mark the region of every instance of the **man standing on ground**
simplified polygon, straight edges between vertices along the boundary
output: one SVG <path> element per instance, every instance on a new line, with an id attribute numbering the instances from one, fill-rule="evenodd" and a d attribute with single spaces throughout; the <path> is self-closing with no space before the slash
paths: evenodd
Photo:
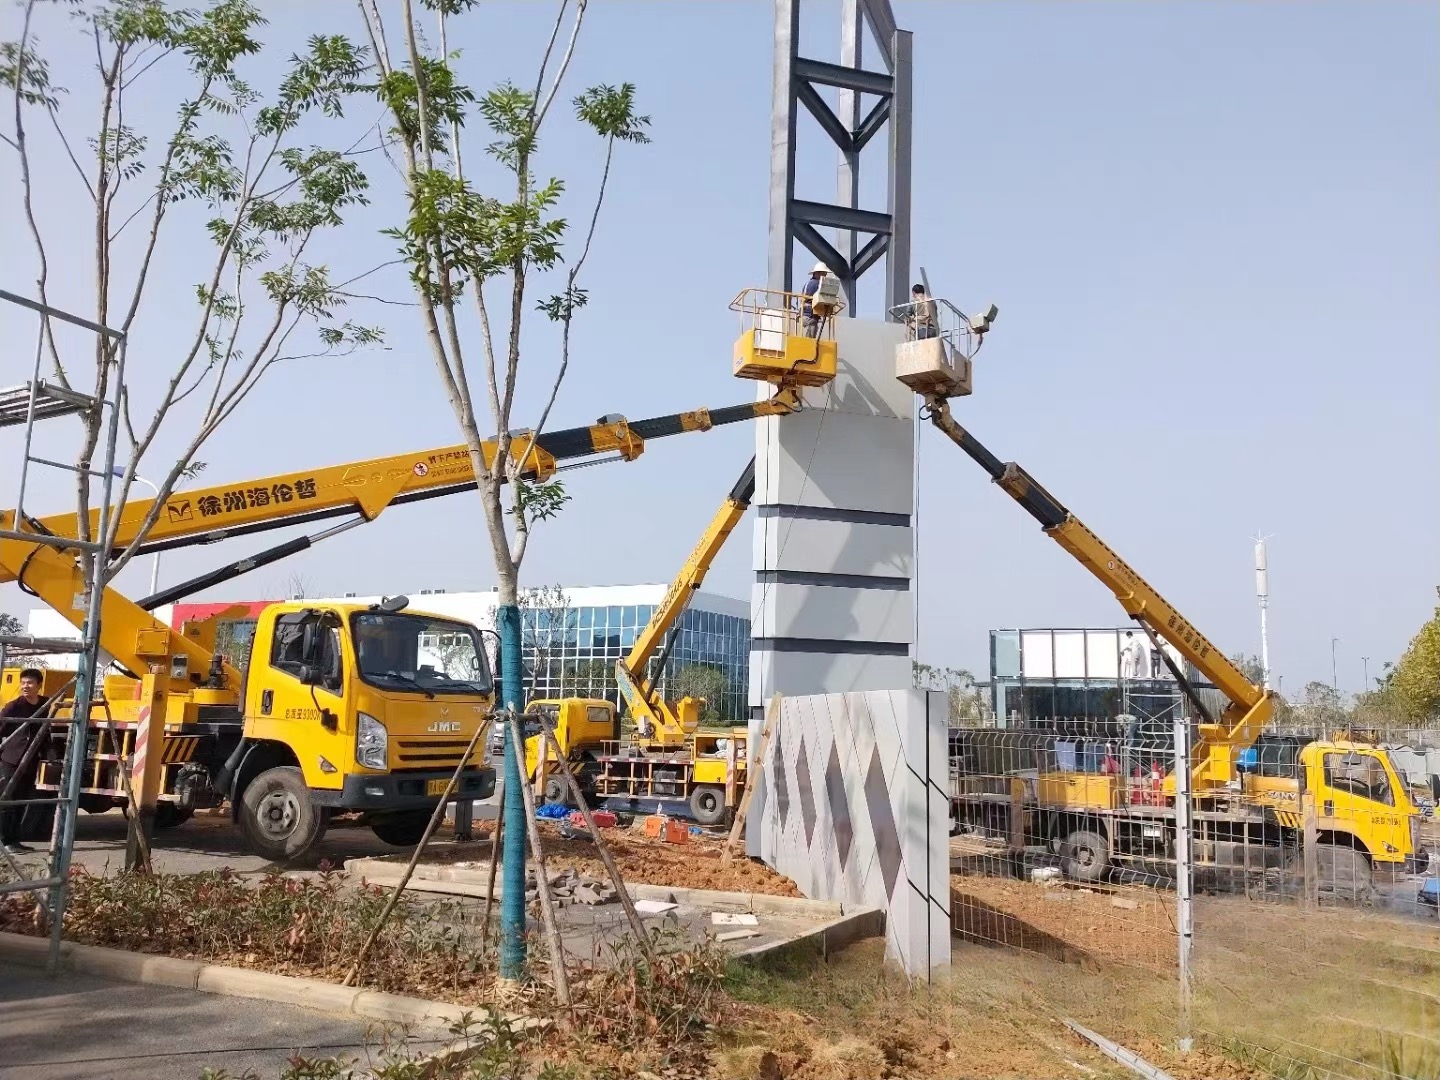
<path id="1" fill-rule="evenodd" d="M 5 798 L 9 800 L 33 798 L 37 755 L 22 772 L 21 767 L 31 742 L 39 728 L 39 721 L 32 718 L 43 715 L 49 699 L 39 694 L 44 674 L 36 668 L 26 668 L 20 674 L 20 695 L 0 709 L 0 764 L 0 795 L 14 781 L 13 788 Z M 21 843 L 21 828 L 26 806 L 6 806 L 0 813 L 0 847 L 9 855 L 24 853 L 32 849 Z"/>

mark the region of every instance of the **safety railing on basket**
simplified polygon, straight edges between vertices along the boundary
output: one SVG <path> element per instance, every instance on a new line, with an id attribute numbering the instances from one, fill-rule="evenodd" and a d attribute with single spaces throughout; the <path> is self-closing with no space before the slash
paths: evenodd
<path id="1" fill-rule="evenodd" d="M 729 306 L 741 315 L 741 333 L 756 333 L 756 348 L 779 353 L 784 351 L 784 336 L 818 337 L 822 340 L 834 340 L 833 317 L 844 309 L 844 301 L 835 290 L 818 290 L 812 293 L 752 287 L 741 291 Z"/>
<path id="2" fill-rule="evenodd" d="M 952 364 L 958 359 L 972 359 L 979 350 L 992 315 L 969 316 L 946 299 L 926 297 L 891 307 L 888 313 L 891 321 L 902 323 L 907 327 L 907 340 L 920 340 L 938 337 L 944 344 L 948 359 Z"/>

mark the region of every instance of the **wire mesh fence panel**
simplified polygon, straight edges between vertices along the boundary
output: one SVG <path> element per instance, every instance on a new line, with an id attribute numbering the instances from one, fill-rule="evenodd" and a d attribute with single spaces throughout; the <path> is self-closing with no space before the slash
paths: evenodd
<path id="1" fill-rule="evenodd" d="M 1165 806 L 1164 780 L 1172 750 L 1156 733 L 1135 733 L 1124 725 L 1092 723 L 1063 730 L 955 729 L 950 740 L 950 788 L 953 834 L 950 838 L 950 897 L 953 931 L 958 942 L 1005 948 L 1031 957 L 1021 976 L 1048 1009 L 1121 1041 L 1172 1041 L 1175 1023 L 1177 954 L 1173 865 L 1174 813 Z M 958 946 L 957 965 L 989 962 L 984 956 Z"/>
<path id="2" fill-rule="evenodd" d="M 1415 743 L 1414 733 L 1307 730 L 1293 725 L 1283 732 L 1268 733 L 1238 755 L 1237 776 L 1223 789 L 1195 793 L 1196 927 L 1193 958 L 1196 1033 L 1264 1075 L 1317 1077 L 1440 1077 L 1440 924 L 1433 901 L 1437 871 L 1430 854 L 1439 848 L 1428 775 L 1402 765 L 1392 746 Z"/>

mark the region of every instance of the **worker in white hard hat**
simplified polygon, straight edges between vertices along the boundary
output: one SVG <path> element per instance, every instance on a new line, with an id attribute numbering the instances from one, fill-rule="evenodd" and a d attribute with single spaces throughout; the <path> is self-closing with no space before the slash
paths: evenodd
<path id="1" fill-rule="evenodd" d="M 819 289 L 822 280 L 828 272 L 828 266 L 823 262 L 817 262 L 803 288 L 804 299 L 802 307 L 803 325 L 806 335 L 812 337 L 818 336 L 820 320 L 814 313 L 811 299 Z"/>

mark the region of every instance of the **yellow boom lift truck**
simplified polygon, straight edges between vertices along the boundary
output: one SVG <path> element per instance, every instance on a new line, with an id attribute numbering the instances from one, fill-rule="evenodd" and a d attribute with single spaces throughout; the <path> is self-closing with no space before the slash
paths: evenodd
<path id="1" fill-rule="evenodd" d="M 350 519 L 314 535 L 300 536 L 135 603 L 108 588 L 103 600 L 99 647 L 123 673 L 107 676 L 89 718 L 82 796 L 84 808 L 98 813 L 129 802 L 127 783 L 141 806 L 155 806 L 157 826 L 178 825 L 197 808 L 227 801 L 251 849 L 271 859 L 297 858 L 317 842 L 332 811 L 362 811 L 377 834 L 392 843 L 414 843 L 476 729 L 492 712 L 495 688 L 479 630 L 458 621 L 408 611 L 403 597 L 374 606 L 294 602 L 269 606 L 258 617 L 250 663 L 243 674 L 216 650 L 217 617 L 175 630 L 150 614 L 153 609 L 292 554 L 378 516 L 386 507 L 473 489 L 474 473 L 464 444 L 172 494 L 140 551 L 146 553 L 344 516 Z M 555 474 L 561 461 L 635 460 L 648 440 L 790 410 L 792 396 L 724 409 L 691 411 L 631 422 L 614 415 L 586 427 L 539 434 L 519 432 L 511 444 L 515 475 L 542 482 Z M 79 626 L 85 614 L 73 606 L 81 590 L 75 553 L 44 544 L 0 539 L 0 581 L 13 581 Z M 39 751 L 38 788 L 58 791 L 70 717 L 62 707 Z M 457 799 L 480 799 L 494 791 L 494 771 L 485 765 L 483 739 L 462 775 Z M 74 514 L 15 522 L 0 514 L 0 527 L 66 537 L 78 534 Z M 152 505 L 145 499 L 124 506 L 115 544 L 131 543 Z M 18 693 L 18 669 L 7 669 L 0 681 L 0 702 Z M 49 672 L 46 691 L 60 689 L 69 673 Z"/>
<path id="2" fill-rule="evenodd" d="M 586 794 L 616 811 L 661 810 L 708 825 L 719 824 L 737 805 L 745 785 L 748 728 L 702 730 L 700 723 L 706 701 L 689 696 L 669 702 L 658 690 L 685 611 L 721 549 L 748 509 L 755 487 L 755 460 L 751 460 L 720 506 L 626 657 L 616 664 L 616 681 L 635 730 L 622 742 L 616 707 L 602 699 L 561 698 L 531 700 L 525 712 L 550 726 Z M 842 308 L 837 279 L 827 275 L 814 296 L 759 289 L 744 290 L 730 306 L 742 315 L 742 333 L 732 349 L 735 375 L 770 383 L 776 388 L 769 398 L 755 404 L 755 415 L 785 416 L 802 408 L 801 388 L 824 386 L 836 377 L 837 355 L 833 319 Z M 554 748 L 538 730 L 527 736 L 525 768 L 532 777 L 543 777 L 546 801 L 569 802 L 567 786 L 553 772 L 557 766 Z"/>
<path id="3" fill-rule="evenodd" d="M 1255 685 L 1157 591 L 1018 464 L 1000 461 L 952 417 L 949 399 L 971 394 L 970 351 L 961 344 L 982 338 L 995 314 L 993 306 L 986 315 L 960 320 L 953 330 L 897 347 L 897 376 L 925 399 L 921 414 L 984 470 L 1055 541 L 1113 593 L 1127 613 L 1150 634 L 1169 643 L 1229 701 L 1218 717 L 1212 714 L 1178 665 L 1162 650 L 1165 662 L 1199 718 L 1192 735 L 1190 788 L 1196 865 L 1229 872 L 1259 864 L 1293 867 L 1305 832 L 1313 829 L 1316 878 L 1322 888 L 1357 898 L 1369 896 L 1374 871 L 1399 872 L 1427 864 L 1420 842 L 1420 814 L 1390 753 L 1376 743 L 1353 736 L 1309 743 L 1300 749 L 1292 776 L 1267 776 L 1238 768 L 1238 756 L 1256 742 L 1274 709 L 1274 694 Z M 1019 839 L 1060 854 L 1063 873 L 1076 880 L 1096 881 L 1114 865 L 1174 861 L 1176 778 L 1172 770 L 1142 795 L 1126 790 L 1127 777 L 1042 768 L 1032 781 L 1012 776 L 1003 790 L 985 791 L 995 778 L 958 776 L 953 802 L 956 826 Z"/>

